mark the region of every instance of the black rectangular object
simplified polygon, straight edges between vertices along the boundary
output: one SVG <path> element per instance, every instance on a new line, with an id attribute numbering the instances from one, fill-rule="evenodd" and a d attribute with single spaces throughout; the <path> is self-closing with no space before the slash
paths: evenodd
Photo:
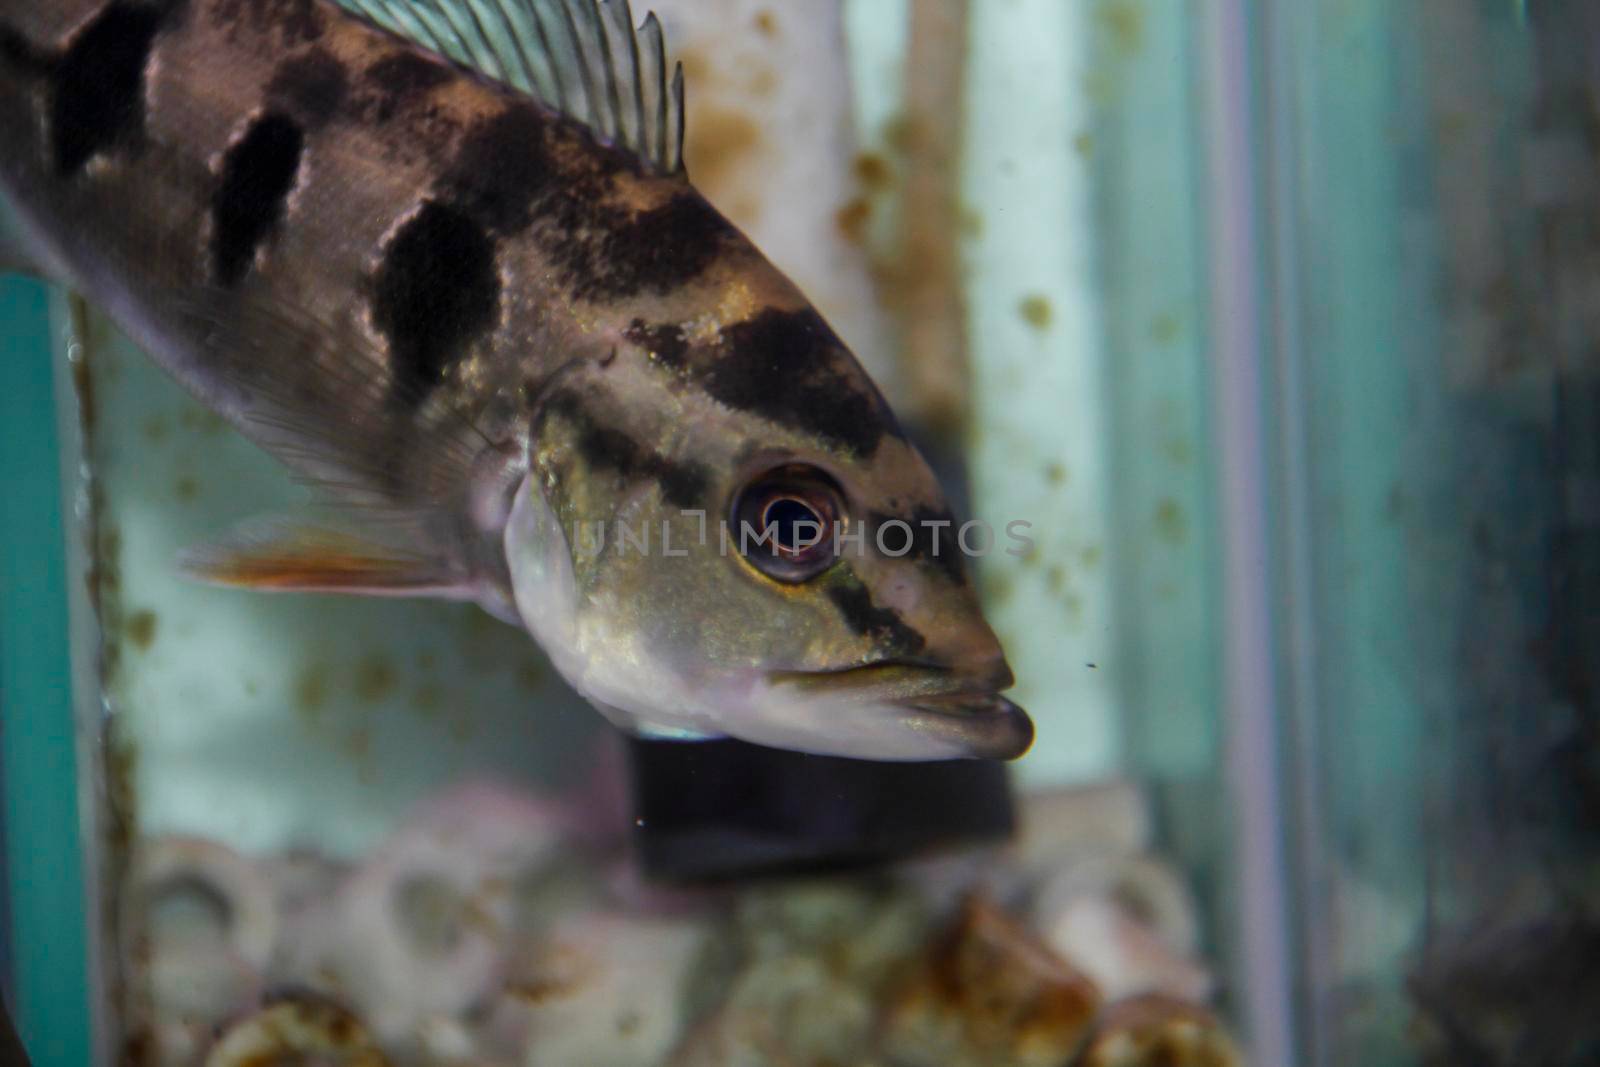
<path id="1" fill-rule="evenodd" d="M 671 881 L 701 881 L 862 866 L 903 858 L 941 846 L 1006 838 L 1014 829 L 1014 816 L 1008 773 L 1004 764 L 972 760 L 908 763 L 867 761 L 784 751 L 730 739 L 685 742 L 629 739 L 635 822 L 635 853 L 646 877 Z"/>

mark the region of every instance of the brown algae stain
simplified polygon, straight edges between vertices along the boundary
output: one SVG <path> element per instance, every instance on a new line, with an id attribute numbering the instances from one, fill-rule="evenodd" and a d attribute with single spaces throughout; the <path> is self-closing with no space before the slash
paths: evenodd
<path id="1" fill-rule="evenodd" d="M 128 616 L 124 625 L 124 630 L 128 640 L 141 651 L 150 649 L 157 634 L 158 618 L 154 612 L 147 610 L 139 610 Z"/>
<path id="2" fill-rule="evenodd" d="M 1143 45 L 1145 30 L 1145 15 L 1140 6 L 1132 0 L 1103 0 L 1096 9 L 1095 20 L 1100 29 L 1106 34 L 1115 50 L 1125 57 L 1136 55 Z"/>
<path id="3" fill-rule="evenodd" d="M 220 415 L 205 409 L 191 406 L 183 409 L 179 417 L 179 423 L 185 430 L 208 435 L 217 435 L 226 431 L 229 425 Z"/>
<path id="4" fill-rule="evenodd" d="M 1178 340 L 1181 334 L 1182 324 L 1178 315 L 1171 313 L 1165 313 L 1155 317 L 1150 326 L 1150 336 L 1158 345 L 1169 345 Z"/>
<path id="5" fill-rule="evenodd" d="M 1060 595 L 1066 590 L 1069 579 L 1066 569 L 1058 564 L 1048 568 L 1046 574 L 1047 586 L 1053 594 Z"/>
<path id="6" fill-rule="evenodd" d="M 1049 485 L 1058 487 L 1064 485 L 1069 477 L 1066 467 L 1058 462 L 1050 462 L 1045 465 L 1043 472 L 1044 479 Z"/>
<path id="7" fill-rule="evenodd" d="M 1049 329 L 1053 321 L 1054 309 L 1049 300 L 1042 295 L 1034 294 L 1023 299 L 1019 305 L 1019 311 L 1025 321 L 1034 328 L 1041 331 Z"/>
<path id="8" fill-rule="evenodd" d="M 1093 134 L 1088 132 L 1081 132 L 1074 137 L 1072 143 L 1073 151 L 1082 158 L 1087 160 L 1093 155 L 1095 144 L 1095 138 Z"/>
<path id="9" fill-rule="evenodd" d="M 872 203 L 867 198 L 858 196 L 850 200 L 837 211 L 835 218 L 838 229 L 845 238 L 853 243 L 859 244 L 864 243 L 873 212 Z"/>
<path id="10" fill-rule="evenodd" d="M 296 678 L 294 689 L 296 708 L 309 723 L 315 723 L 327 703 L 329 694 L 330 672 L 327 665 L 319 662 L 305 666 Z"/>
<path id="11" fill-rule="evenodd" d="M 755 15 L 755 26 L 762 35 L 772 37 L 777 35 L 779 28 L 777 19 L 774 13 L 770 10 L 763 9 Z"/>
<path id="12" fill-rule="evenodd" d="M 185 476 L 178 479 L 174 487 L 174 494 L 179 501 L 186 502 L 192 502 L 198 497 L 200 489 L 198 481 L 194 477 Z"/>
<path id="13" fill-rule="evenodd" d="M 425 717 L 430 717 L 436 714 L 441 710 L 444 700 L 443 688 L 436 682 L 424 682 L 417 686 L 411 697 L 411 706 L 419 713 Z"/>
<path id="14" fill-rule="evenodd" d="M 396 685 L 396 671 L 391 661 L 383 654 L 373 654 L 362 659 L 356 666 L 354 684 L 355 693 L 358 699 L 366 703 L 375 703 L 381 701 L 393 691 Z"/>
<path id="15" fill-rule="evenodd" d="M 685 162 L 696 183 L 714 200 L 728 193 L 722 186 L 747 163 L 761 143 L 761 128 L 745 113 L 726 108 L 707 106 L 695 110 L 686 130 Z"/>
<path id="16" fill-rule="evenodd" d="M 882 156 L 876 153 L 866 152 L 856 156 L 853 167 L 855 175 L 865 189 L 879 192 L 887 190 L 893 186 L 895 178 L 894 170 L 888 161 Z"/>
<path id="17" fill-rule="evenodd" d="M 1171 545 L 1179 545 L 1185 540 L 1187 533 L 1187 520 L 1179 503 L 1171 498 L 1165 498 L 1158 503 L 1154 513 L 1153 520 L 1156 534 L 1159 539 Z"/>

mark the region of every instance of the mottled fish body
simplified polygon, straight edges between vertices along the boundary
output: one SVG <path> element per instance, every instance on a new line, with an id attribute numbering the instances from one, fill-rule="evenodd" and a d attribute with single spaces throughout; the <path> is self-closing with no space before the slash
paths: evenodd
<path id="1" fill-rule="evenodd" d="M 467 597 L 532 631 L 565 676 L 614 720 L 633 729 L 732 735 L 793 748 L 886 758 L 1019 755 L 1032 733 L 1024 714 L 996 694 L 1011 677 L 977 606 L 939 488 L 862 369 L 801 294 L 687 183 L 678 158 L 682 110 L 653 19 L 634 34 L 625 4 L 572 0 L 350 0 L 367 18 L 320 0 L 0 0 L 0 190 L 42 264 L 93 299 L 199 399 L 298 471 L 361 509 L 360 532 L 260 522 L 190 561 L 204 577 L 257 587 Z M 797 517 L 857 532 L 856 551 L 786 542 L 765 552 L 704 535 L 708 519 L 790 528 Z M 898 518 L 913 531 L 906 553 L 882 552 L 868 532 Z M 581 536 L 586 523 L 654 533 L 657 548 Z M 377 24 L 405 31 L 480 68 L 474 71 Z"/>

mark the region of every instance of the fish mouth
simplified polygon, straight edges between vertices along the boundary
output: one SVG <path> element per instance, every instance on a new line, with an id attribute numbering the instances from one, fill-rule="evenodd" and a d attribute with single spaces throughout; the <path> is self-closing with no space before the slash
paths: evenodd
<path id="1" fill-rule="evenodd" d="M 1030 717 L 1021 707 L 997 692 L 1011 684 L 1011 674 L 1004 666 L 971 676 L 934 663 L 882 662 L 833 671 L 785 674 L 772 679 L 788 692 L 836 704 L 841 714 L 835 724 L 851 715 L 870 718 L 872 732 L 886 734 L 886 749 L 901 748 L 906 754 L 897 758 L 972 758 L 1008 761 L 1021 757 L 1032 745 L 1035 729 Z"/>
<path id="2" fill-rule="evenodd" d="M 1035 731 L 1031 718 L 1020 706 L 996 693 L 972 693 L 919 699 L 892 706 L 903 709 L 908 727 L 955 746 L 972 759 L 1013 760 L 1025 754 L 1032 745 Z"/>

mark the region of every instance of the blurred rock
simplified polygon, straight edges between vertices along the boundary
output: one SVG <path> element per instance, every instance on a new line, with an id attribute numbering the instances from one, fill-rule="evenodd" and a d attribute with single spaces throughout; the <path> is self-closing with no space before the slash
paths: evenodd
<path id="1" fill-rule="evenodd" d="M 391 1063 L 378 1048 L 369 1031 L 355 1015 L 331 1002 L 316 997 L 296 995 L 275 1001 L 226 1029 L 206 1057 L 205 1067 L 384 1067 Z"/>
<path id="2" fill-rule="evenodd" d="M 868 1064 L 882 991 L 892 975 L 923 948 L 928 927 L 926 908 L 914 887 L 885 878 L 864 878 L 792 881 L 753 887 L 738 897 L 731 925 L 701 970 L 691 1011 L 704 1016 L 670 1061 L 671 1067 L 796 1067 L 813 1064 Z"/>
<path id="3" fill-rule="evenodd" d="M 1090 1043 L 1074 1067 L 1243 1067 L 1243 1058 L 1221 1024 L 1201 1007 L 1170 998 L 1150 995 L 1110 1004 Z"/>
<path id="4" fill-rule="evenodd" d="M 588 913 L 563 921 L 516 961 L 496 1008 L 494 1025 L 502 1040 L 515 1033 L 527 1067 L 651 1067 L 662 1062 L 681 1037 L 684 1024 L 683 1004 L 688 975 L 703 951 L 708 931 L 706 922 L 640 918 L 620 913 Z"/>
<path id="5" fill-rule="evenodd" d="M 566 816 L 555 807 L 516 791 L 472 784 L 431 802 L 349 879 L 324 906 L 307 915 L 286 955 L 290 979 L 346 997 L 388 1047 L 407 1048 L 420 1039 L 419 1025 L 426 1020 L 455 1017 L 488 1001 L 503 978 L 505 949 L 512 942 L 519 888 L 559 854 L 567 827 Z"/>
<path id="6" fill-rule="evenodd" d="M 1042 926 L 1048 944 L 1084 971 L 1110 998 L 1119 999 L 1151 992 L 1203 1003 L 1209 996 L 1213 980 L 1204 968 L 1174 951 L 1150 926 L 1133 917 L 1121 902 L 1103 895 L 1086 895 L 1068 898 Z"/>
<path id="7" fill-rule="evenodd" d="M 1046 944 L 983 897 L 970 898 L 951 929 L 927 952 L 892 994 L 887 1004 L 883 1042 L 884 1058 L 900 1067 L 1061 1067 L 1084 1042 L 1100 1003 L 1100 994 L 1091 981 L 1054 953 Z"/>

